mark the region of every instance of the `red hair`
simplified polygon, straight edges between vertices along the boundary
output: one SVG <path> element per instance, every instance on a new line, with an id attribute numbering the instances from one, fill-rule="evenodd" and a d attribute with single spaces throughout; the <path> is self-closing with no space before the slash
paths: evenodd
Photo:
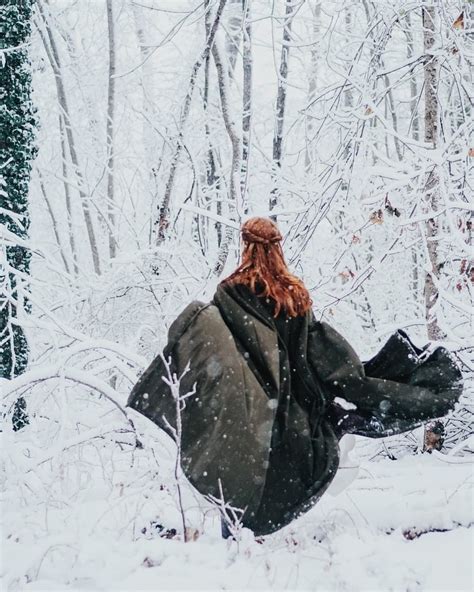
<path id="1" fill-rule="evenodd" d="M 301 280 L 289 272 L 283 253 L 281 245 L 282 236 L 276 224 L 268 218 L 255 217 L 246 221 L 241 228 L 242 239 L 244 244 L 241 264 L 231 275 L 222 281 L 223 285 L 231 285 L 242 284 L 247 286 L 258 296 L 271 298 L 275 304 L 274 317 L 278 315 L 283 308 L 291 317 L 304 316 L 311 307 L 312 303 L 309 293 Z"/>

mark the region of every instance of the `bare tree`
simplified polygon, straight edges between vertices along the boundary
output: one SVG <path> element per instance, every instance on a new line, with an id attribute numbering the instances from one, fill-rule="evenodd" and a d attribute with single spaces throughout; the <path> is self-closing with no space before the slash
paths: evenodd
<path id="1" fill-rule="evenodd" d="M 410 78 L 410 127 L 412 134 L 414 140 L 418 141 L 420 136 L 419 102 L 421 97 L 419 91 L 417 77 L 413 74 Z M 407 26 L 404 30 L 407 43 L 407 57 L 409 61 L 412 61 L 415 54 L 414 38 L 413 31 L 413 26 L 410 12 L 407 12 L 406 19 Z M 413 270 L 412 274 L 413 280 L 413 292 L 416 299 L 419 291 L 419 262 L 418 264 L 419 255 L 416 249 L 412 249 Z M 406 145 L 403 152 L 406 153 Z"/>
<path id="2" fill-rule="evenodd" d="M 163 200 L 160 207 L 157 223 L 158 227 L 157 232 L 157 243 L 159 244 L 164 240 L 169 222 L 169 207 L 175 178 L 180 156 L 183 149 L 184 129 L 186 123 L 190 112 L 193 93 L 197 80 L 199 71 L 204 63 L 212 48 L 221 17 L 227 0 L 220 0 L 217 8 L 215 17 L 208 36 L 205 46 L 193 67 L 180 119 L 176 146 L 171 160 L 168 177 L 165 188 Z"/>
<path id="3" fill-rule="evenodd" d="M 45 186 L 43 177 L 39 169 L 37 169 L 37 173 L 41 192 L 45 201 L 49 216 L 50 216 L 54 235 L 57 243 L 60 255 L 67 273 L 70 273 L 69 265 L 62 246 L 62 242 L 60 238 L 57 221 Z"/>
<path id="4" fill-rule="evenodd" d="M 75 233 L 73 222 L 72 204 L 70 187 L 68 179 L 68 164 L 64 118 L 63 114 L 59 113 L 59 127 L 60 135 L 61 153 L 62 171 L 66 208 L 69 242 L 71 254 L 73 261 L 73 266 L 74 272 L 77 276 L 79 270 L 78 268 L 76 244 Z"/>
<path id="5" fill-rule="evenodd" d="M 242 18 L 245 0 L 230 0 L 227 9 L 228 14 L 226 36 L 226 53 L 228 61 L 228 72 L 229 78 L 231 78 L 236 64 L 240 46 L 240 42 L 242 35 Z"/>
<path id="6" fill-rule="evenodd" d="M 242 108 L 242 155 L 241 178 L 241 192 L 243 204 L 243 213 L 246 214 L 248 210 L 248 196 L 247 194 L 248 188 L 249 163 L 251 140 L 252 106 L 252 89 L 253 67 L 252 40 L 251 0 L 242 0 L 244 17 L 243 32 L 243 52 L 242 56 L 243 64 L 243 85 Z"/>
<path id="7" fill-rule="evenodd" d="M 233 115 L 232 117 L 229 95 L 229 88 L 227 75 L 218 45 L 214 44 L 212 48 L 212 53 L 216 68 L 218 80 L 219 93 L 221 101 L 222 114 L 226 130 L 231 144 L 232 152 L 230 179 L 230 190 L 231 206 L 236 212 L 241 205 L 241 183 L 240 179 L 241 165 L 241 139 Z M 216 275 L 220 274 L 226 262 L 231 242 L 235 234 L 232 226 L 226 226 L 223 239 L 218 256 L 216 265 L 214 271 Z"/>
<path id="8" fill-rule="evenodd" d="M 426 211 L 433 212 L 436 216 L 428 219 L 425 226 L 426 230 L 427 246 L 430 270 L 426 272 L 424 290 L 427 327 L 429 338 L 433 340 L 442 339 L 444 335 L 438 323 L 436 312 L 436 305 L 439 294 L 436 283 L 440 274 L 441 266 L 438 257 L 439 219 L 436 215 L 439 211 L 439 178 L 435 165 L 427 174 L 424 190 L 424 199 Z M 438 77 L 438 60 L 433 51 L 436 36 L 435 29 L 436 10 L 434 5 L 422 7 L 422 18 L 425 59 L 424 72 L 424 97 L 425 101 L 424 122 L 424 139 L 426 143 L 436 150 L 438 139 L 438 99 L 437 95 Z"/>
<path id="9" fill-rule="evenodd" d="M 419 137 L 420 126 L 418 110 L 419 96 L 417 77 L 413 75 L 410 78 L 410 103 L 411 117 L 410 122 L 413 138 L 418 141 Z M 407 11 L 406 20 L 407 26 L 404 30 L 407 42 L 407 57 L 409 61 L 412 61 L 415 54 L 413 27 L 411 17 L 411 13 Z"/>
<path id="10" fill-rule="evenodd" d="M 285 13 L 283 24 L 283 35 L 278 78 L 278 84 L 275 123 L 272 154 L 274 173 L 274 182 L 270 197 L 269 206 L 271 211 L 278 205 L 278 194 L 279 176 L 277 171 L 281 169 L 282 159 L 282 152 L 285 112 L 287 97 L 287 83 L 290 53 L 291 31 L 296 5 L 295 0 L 286 0 Z M 277 216 L 271 216 L 275 221 Z"/>
<path id="11" fill-rule="evenodd" d="M 107 209 L 109 221 L 109 254 L 110 258 L 115 258 L 116 254 L 116 231 L 114 185 L 114 127 L 115 105 L 115 87 L 116 55 L 115 30 L 113 8 L 112 0 L 106 0 L 107 21 L 108 29 L 108 55 L 109 59 L 108 70 L 107 122 L 106 123 L 106 135 L 107 157 L 106 163 L 107 175 Z"/>
<path id="12" fill-rule="evenodd" d="M 219 193 L 220 185 L 220 177 L 217 170 L 215 150 L 210 127 L 210 98 L 211 76 L 211 54 L 209 53 L 206 58 L 204 68 L 203 106 L 205 118 L 205 130 L 207 153 L 207 159 L 205 177 L 206 193 L 208 197 L 212 192 Z M 212 24 L 210 5 L 210 0 L 205 0 L 205 30 L 206 40 L 209 36 Z M 216 221 L 217 246 L 220 247 L 222 239 L 222 227 L 220 223 Z M 222 202 L 218 199 L 216 203 L 216 212 L 219 217 L 222 213 Z"/>
<path id="13" fill-rule="evenodd" d="M 101 271 L 101 267 L 98 247 L 92 217 L 90 212 L 89 199 L 85 188 L 85 184 L 78 157 L 76 147 L 65 86 L 63 79 L 62 67 L 58 49 L 56 43 L 47 15 L 41 0 L 38 0 L 37 4 L 40 17 L 46 32 L 46 37 L 38 25 L 38 30 L 51 66 L 53 71 L 56 85 L 59 105 L 63 118 L 64 128 L 66 133 L 67 143 L 73 168 L 78 180 L 78 189 L 84 218 L 91 250 L 93 263 L 95 272 L 100 275 Z"/>
<path id="14" fill-rule="evenodd" d="M 312 14 L 311 27 L 312 37 L 310 51 L 310 68 L 308 78 L 308 105 L 312 105 L 315 102 L 320 61 L 322 57 L 319 44 L 320 40 L 321 24 L 321 0 L 309 5 Z M 314 120 L 309 107 L 306 118 L 306 134 L 307 136 L 305 154 L 305 171 L 307 175 L 311 175 L 316 155 L 314 137 Z"/>
<path id="15" fill-rule="evenodd" d="M 157 162 L 155 134 L 153 123 L 155 116 L 155 108 L 152 91 L 152 85 L 154 70 L 150 59 L 151 49 L 147 44 L 146 29 L 146 23 L 142 10 L 136 3 L 132 3 L 132 9 L 141 60 L 140 75 L 140 82 L 142 93 L 142 128 L 144 151 L 144 157 L 146 165 L 145 177 L 150 199 L 149 211 L 151 212 L 148 228 L 148 241 L 150 245 L 154 243 L 154 213 L 156 209 L 158 194 L 158 175 L 162 162 L 162 155 L 165 143 L 164 142 L 160 157 Z"/>

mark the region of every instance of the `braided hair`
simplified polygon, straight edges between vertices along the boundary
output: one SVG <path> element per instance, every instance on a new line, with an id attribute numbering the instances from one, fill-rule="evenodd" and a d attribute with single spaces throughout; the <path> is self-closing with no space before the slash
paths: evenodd
<path id="1" fill-rule="evenodd" d="M 309 293 L 301 280 L 289 272 L 281 245 L 282 236 L 277 226 L 271 219 L 260 217 L 254 217 L 246 221 L 241 228 L 241 234 L 243 242 L 242 260 L 238 268 L 221 283 L 225 285 L 233 285 L 242 284 L 247 286 L 258 296 L 270 298 L 275 302 L 274 316 L 276 317 L 283 309 L 290 317 L 304 316 L 311 307 L 312 303 Z"/>

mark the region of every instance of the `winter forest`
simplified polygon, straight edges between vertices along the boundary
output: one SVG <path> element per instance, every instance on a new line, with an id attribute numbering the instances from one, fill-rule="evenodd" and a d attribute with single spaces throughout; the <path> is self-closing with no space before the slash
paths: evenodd
<path id="1" fill-rule="evenodd" d="M 0 0 L 0 387 L 2 394 L 2 576 L 4 590 L 170 590 L 465 591 L 473 589 L 474 265 L 472 227 L 474 172 L 474 2 L 459 0 Z M 169 326 L 191 300 L 210 301 L 219 282 L 237 266 L 240 251 L 239 226 L 249 216 L 272 216 L 284 234 L 283 248 L 288 265 L 310 290 L 315 317 L 335 327 L 366 360 L 398 329 L 404 329 L 416 343 L 439 342 L 452 352 L 463 372 L 465 387 L 461 399 L 447 419 L 401 435 L 375 440 L 358 437 L 351 455 L 358 476 L 338 495 L 325 495 L 309 512 L 276 533 L 262 538 L 243 528 L 228 540 L 221 539 L 220 512 L 226 500 L 205 499 L 190 486 L 179 467 L 180 445 L 126 405 L 131 388 L 166 343 Z"/>

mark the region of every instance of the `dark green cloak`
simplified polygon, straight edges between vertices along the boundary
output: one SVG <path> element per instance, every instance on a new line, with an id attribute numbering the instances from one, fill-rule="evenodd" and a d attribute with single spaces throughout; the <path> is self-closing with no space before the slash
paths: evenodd
<path id="1" fill-rule="evenodd" d="M 380 437 L 406 431 L 427 420 L 445 415 L 453 407 L 461 392 L 461 375 L 449 352 L 440 347 L 423 360 L 423 351 L 413 346 L 402 332 L 395 334 L 372 360 L 363 364 L 348 342 L 327 323 L 316 321 L 312 312 L 297 318 L 273 317 L 268 306 L 244 286 L 220 287 L 211 304 L 192 302 L 178 317 L 170 328 L 164 357 L 171 360 L 172 371 L 181 376 L 189 363 L 191 369 L 181 378 L 180 391 L 182 395 L 197 389 L 187 400 L 182 413 L 182 468 L 188 479 L 201 493 L 218 497 L 221 483 L 225 501 L 243 511 L 242 523 L 257 534 L 267 534 L 279 529 L 314 505 L 328 487 L 338 468 L 338 424 L 342 413 L 335 414 L 334 398 L 339 397 L 356 406 L 358 425 L 351 432 L 371 437 Z M 176 404 L 163 377 L 168 375 L 160 355 L 151 364 L 132 391 L 127 404 L 146 416 L 172 436 L 176 424 Z"/>

